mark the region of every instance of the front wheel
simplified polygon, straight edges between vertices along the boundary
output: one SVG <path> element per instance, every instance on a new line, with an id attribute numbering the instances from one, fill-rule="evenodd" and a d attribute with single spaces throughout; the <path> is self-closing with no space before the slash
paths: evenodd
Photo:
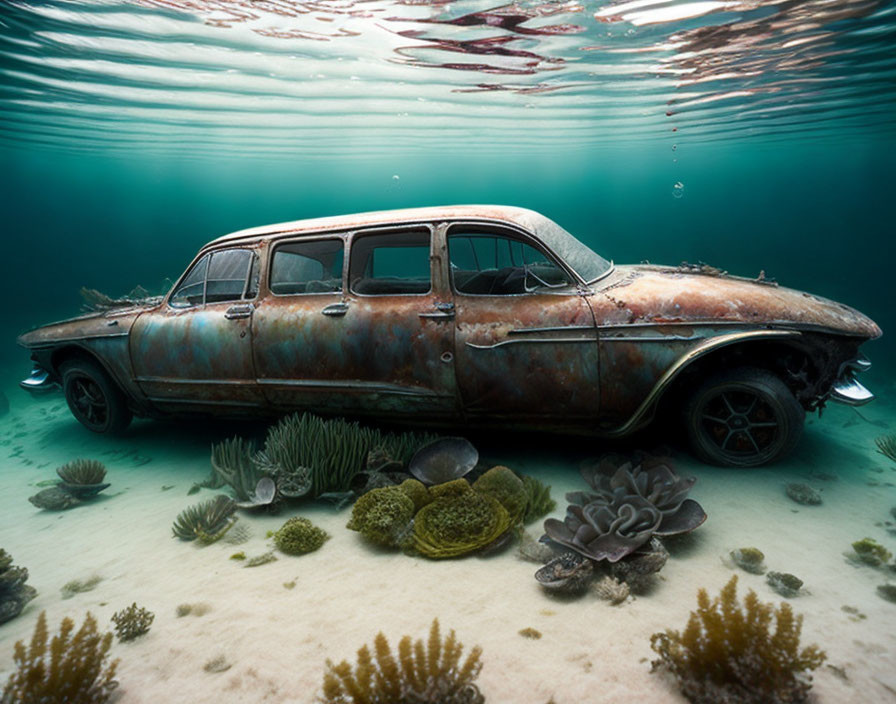
<path id="1" fill-rule="evenodd" d="M 685 409 L 685 422 L 690 445 L 697 456 L 707 463 L 735 467 L 753 467 L 773 462 L 790 452 L 796 445 L 802 433 L 805 412 L 792 393 L 780 378 L 765 369 L 743 367 L 724 371 L 711 376 L 698 387 L 690 398 Z"/>
<path id="2" fill-rule="evenodd" d="M 132 416 L 125 397 L 108 375 L 97 363 L 87 360 L 73 360 L 62 365 L 61 370 L 63 391 L 70 410 L 74 416 L 80 423 L 93 432 L 118 434 L 130 424 Z"/>

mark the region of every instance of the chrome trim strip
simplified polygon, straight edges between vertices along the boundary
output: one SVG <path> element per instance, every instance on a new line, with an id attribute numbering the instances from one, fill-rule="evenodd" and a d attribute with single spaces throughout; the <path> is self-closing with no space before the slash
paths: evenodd
<path id="1" fill-rule="evenodd" d="M 473 349 L 482 350 L 494 349 L 506 345 L 515 344 L 530 343 L 580 343 L 585 342 L 592 343 L 597 342 L 597 338 L 580 337 L 582 338 L 549 338 L 504 340 L 491 345 L 479 345 L 466 341 L 465 345 Z"/>
<path id="2" fill-rule="evenodd" d="M 853 406 L 859 406 L 868 403 L 874 399 L 874 394 L 858 381 L 852 378 L 842 378 L 833 385 L 831 392 L 830 399 L 843 404 Z"/>
<path id="3" fill-rule="evenodd" d="M 797 331 L 771 330 L 756 330 L 730 333 L 707 339 L 692 348 L 667 369 L 629 419 L 617 428 L 607 431 L 603 434 L 610 437 L 621 436 L 632 430 L 650 409 L 661 393 L 674 379 L 683 368 L 698 358 L 721 347 L 747 340 L 762 338 L 800 337 L 801 333 Z"/>
<path id="4" fill-rule="evenodd" d="M 62 338 L 55 338 L 51 341 L 38 343 L 27 347 L 27 349 L 41 349 L 54 346 L 64 342 L 74 342 L 78 341 L 125 337 L 129 336 L 129 332 L 115 332 L 117 333 L 106 334 L 86 335 Z"/>
<path id="5" fill-rule="evenodd" d="M 257 383 L 262 386 L 273 386 L 296 387 L 327 389 L 354 389 L 362 391 L 381 393 L 388 393 L 404 395 L 449 398 L 453 398 L 453 394 L 440 394 L 429 389 L 414 389 L 404 386 L 379 382 L 373 382 L 354 380 L 337 380 L 331 381 L 292 379 L 258 379 Z"/>
<path id="6" fill-rule="evenodd" d="M 602 343 L 607 342 L 614 342 L 618 341 L 625 342 L 656 342 L 679 341 L 691 341 L 697 339 L 705 339 L 704 336 L 694 335 L 687 336 L 683 335 L 650 336 L 648 335 L 640 336 L 634 335 L 632 336 L 624 336 L 602 337 L 598 340 Z"/>
<path id="7" fill-rule="evenodd" d="M 152 402 L 161 404 L 168 403 L 186 404 L 198 406 L 228 406 L 253 407 L 259 407 L 267 405 L 266 402 L 227 401 L 213 400 L 203 400 L 148 396 L 147 399 Z"/>
<path id="8" fill-rule="evenodd" d="M 186 385 L 186 384 L 207 385 L 228 385 L 232 386 L 251 385 L 256 383 L 255 379 L 246 380 L 208 379 L 198 379 L 162 377 L 135 377 L 135 381 L 139 383 L 160 383 Z"/>
<path id="9" fill-rule="evenodd" d="M 538 327 L 528 328 L 517 328 L 511 329 L 508 333 L 508 335 L 547 332 L 565 331 L 578 330 L 587 330 L 591 331 L 595 330 L 594 325 L 573 325 L 569 326 Z"/>

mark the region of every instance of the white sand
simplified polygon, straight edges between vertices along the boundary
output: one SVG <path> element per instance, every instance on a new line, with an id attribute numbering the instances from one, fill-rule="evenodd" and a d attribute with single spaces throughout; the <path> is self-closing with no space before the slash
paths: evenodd
<path id="1" fill-rule="evenodd" d="M 810 593 L 791 600 L 796 612 L 805 614 L 803 643 L 818 642 L 846 680 L 824 665 L 815 673 L 814 700 L 831 703 L 896 701 L 896 605 L 879 598 L 874 589 L 896 574 L 851 565 L 844 557 L 852 541 L 869 535 L 896 552 L 896 538 L 884 526 L 895 503 L 896 465 L 874 451 L 873 436 L 896 429 L 895 389 L 878 389 L 885 397 L 862 411 L 867 417 L 891 422 L 888 431 L 861 421 L 846 407 L 829 407 L 821 421 L 813 417 L 796 455 L 776 468 L 740 471 L 704 467 L 681 454 L 678 471 L 699 476 L 691 495 L 708 511 L 708 522 L 677 545 L 653 592 L 613 607 L 591 595 L 567 602 L 546 596 L 532 577 L 537 565 L 519 560 L 513 550 L 496 557 L 434 562 L 373 550 L 344 526 L 350 511 L 309 505 L 273 516 L 243 514 L 239 523 L 250 528 L 251 538 L 239 547 L 222 542 L 204 548 L 172 538 L 170 525 L 180 510 L 216 492 L 186 496 L 187 488 L 208 474 L 209 433 L 141 421 L 121 440 L 93 436 L 76 425 L 58 396 L 32 401 L 11 388 L 12 413 L 0 419 L 0 545 L 31 572 L 29 582 L 40 592 L 21 616 L 0 627 L 0 684 L 12 670 L 12 643 L 30 637 L 39 612 L 46 610 L 51 631 L 68 615 L 80 625 L 87 610 L 97 616 L 102 629 L 111 629 L 110 615 L 136 601 L 156 614 L 150 633 L 131 643 L 114 643 L 112 654 L 119 659 L 119 702 L 310 702 L 320 687 L 326 658 L 354 660 L 356 650 L 382 629 L 394 647 L 402 635 L 425 637 L 433 617 L 456 632 L 467 649 L 478 643 L 484 650 L 480 688 L 491 704 L 684 702 L 671 680 L 650 672 L 650 634 L 668 627 L 682 629 L 701 585 L 715 595 L 734 572 L 722 560 L 732 548 L 751 545 L 765 551 L 767 568 L 797 574 Z M 104 460 L 112 486 L 95 502 L 59 513 L 37 510 L 27 500 L 38 481 L 54 478 L 56 467 L 78 456 Z M 241 549 L 250 557 L 274 549 L 264 535 L 294 514 L 309 517 L 333 536 L 319 552 L 248 569 L 228 556 Z M 560 439 L 535 438 L 532 447 L 496 459 L 553 484 L 559 518 L 564 514 L 563 492 L 583 487 L 572 456 L 540 461 Z M 823 492 L 822 506 L 798 506 L 784 495 L 785 483 L 806 482 Z M 741 595 L 750 587 L 765 601 L 780 601 L 761 577 L 738 571 Z M 96 589 L 63 601 L 60 590 L 66 582 L 101 575 Z M 202 602 L 211 608 L 205 615 L 176 617 L 177 605 Z M 222 673 L 206 673 L 202 666 L 220 655 L 232 666 Z M 544 635 L 535 641 L 517 634 L 528 626 Z M 865 619 L 843 612 L 844 604 L 857 608 Z"/>

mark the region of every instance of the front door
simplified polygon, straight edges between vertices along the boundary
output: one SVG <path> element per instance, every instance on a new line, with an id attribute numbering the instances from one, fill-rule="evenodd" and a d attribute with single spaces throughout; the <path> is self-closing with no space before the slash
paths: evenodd
<path id="1" fill-rule="evenodd" d="M 524 426 L 559 428 L 575 422 L 593 425 L 600 407 L 599 351 L 592 311 L 574 279 L 536 240 L 512 229 L 498 226 L 456 223 L 446 229 L 455 317 L 455 364 L 458 388 L 469 421 L 512 421 Z"/>
<path id="2" fill-rule="evenodd" d="M 451 316 L 439 308 L 445 294 L 440 277 L 434 274 L 430 226 L 366 230 L 343 235 L 307 237 L 276 245 L 272 253 L 268 296 L 258 304 L 254 325 L 258 382 L 271 402 L 285 408 L 408 419 L 424 413 L 426 418 L 451 417 L 456 411 L 452 346 L 453 329 Z"/>
<path id="3" fill-rule="evenodd" d="M 258 255 L 250 248 L 229 248 L 206 254 L 197 260 L 160 309 L 139 316 L 130 333 L 130 352 L 136 379 L 147 397 L 163 410 L 176 411 L 192 407 L 205 408 L 256 406 L 264 402 L 256 382 L 252 354 L 252 338 L 251 321 L 258 288 Z"/>

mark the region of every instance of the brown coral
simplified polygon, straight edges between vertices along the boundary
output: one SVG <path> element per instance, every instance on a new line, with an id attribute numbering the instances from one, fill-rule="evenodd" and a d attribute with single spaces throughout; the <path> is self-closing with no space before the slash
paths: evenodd
<path id="1" fill-rule="evenodd" d="M 806 701 L 811 682 L 808 672 L 820 666 L 827 656 L 814 645 L 799 649 L 802 616 L 795 616 L 786 601 L 776 610 L 773 605 L 760 602 L 754 591 L 748 592 L 741 607 L 736 595 L 737 579 L 735 575 L 712 601 L 703 588 L 698 591 L 698 610 L 692 613 L 683 633 L 669 630 L 652 635 L 651 646 L 660 657 L 652 666 L 666 668 L 675 676 L 685 697 L 696 704 L 792 704 Z M 769 630 L 773 616 L 775 621 L 774 633 Z"/>

